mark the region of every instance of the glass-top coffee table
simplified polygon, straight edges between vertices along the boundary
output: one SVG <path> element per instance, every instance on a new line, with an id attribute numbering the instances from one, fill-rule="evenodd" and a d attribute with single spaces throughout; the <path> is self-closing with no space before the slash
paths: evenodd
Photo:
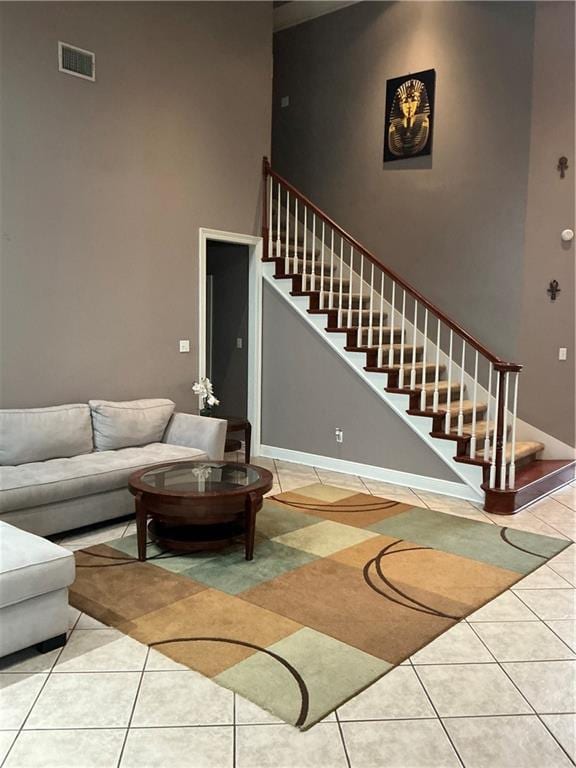
<path id="1" fill-rule="evenodd" d="M 253 560 L 256 515 L 262 506 L 264 494 L 272 488 L 273 476 L 268 470 L 254 465 L 209 461 L 180 461 L 146 467 L 132 474 L 129 480 L 129 491 L 135 496 L 138 550 L 138 560 L 146 561 L 146 536 L 147 528 L 151 538 L 160 548 L 186 552 L 225 547 L 239 536 L 244 536 L 246 560 Z"/>

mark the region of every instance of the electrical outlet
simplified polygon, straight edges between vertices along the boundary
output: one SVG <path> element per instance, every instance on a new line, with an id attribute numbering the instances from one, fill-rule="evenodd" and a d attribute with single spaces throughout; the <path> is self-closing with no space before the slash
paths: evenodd
<path id="1" fill-rule="evenodd" d="M 179 340 L 179 352 L 182 353 L 189 353 L 190 351 L 190 340 L 185 339 L 187 340 Z"/>
<path id="2" fill-rule="evenodd" d="M 567 359 L 567 348 L 560 347 L 559 350 L 558 359 L 561 361 L 566 361 Z"/>
<path id="3" fill-rule="evenodd" d="M 337 427 L 335 430 L 335 435 L 337 444 L 338 443 L 343 443 L 343 431 L 342 429 Z"/>

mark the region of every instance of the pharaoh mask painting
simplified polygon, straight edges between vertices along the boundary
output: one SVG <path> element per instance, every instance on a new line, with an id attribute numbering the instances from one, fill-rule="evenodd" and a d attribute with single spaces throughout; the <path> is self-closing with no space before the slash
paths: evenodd
<path id="1" fill-rule="evenodd" d="M 384 162 L 431 154 L 434 110 L 435 70 L 428 71 L 408 75 L 387 81 L 386 100 L 386 113 L 384 143 Z"/>

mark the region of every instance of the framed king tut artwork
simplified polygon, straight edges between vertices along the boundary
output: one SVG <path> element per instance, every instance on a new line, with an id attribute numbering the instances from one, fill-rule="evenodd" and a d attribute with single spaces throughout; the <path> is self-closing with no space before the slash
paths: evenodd
<path id="1" fill-rule="evenodd" d="M 428 70 L 387 80 L 386 95 L 384 142 L 384 162 L 406 159 L 431 154 L 432 145 L 434 114 L 435 80 L 436 74 L 434 69 Z"/>

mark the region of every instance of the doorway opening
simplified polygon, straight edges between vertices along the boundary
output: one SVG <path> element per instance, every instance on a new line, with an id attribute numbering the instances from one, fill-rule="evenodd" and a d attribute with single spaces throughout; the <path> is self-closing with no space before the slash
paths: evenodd
<path id="1" fill-rule="evenodd" d="M 249 420 L 252 427 L 252 449 L 256 456 L 260 445 L 261 359 L 261 312 L 262 298 L 261 279 L 262 238 L 215 230 L 200 228 L 199 249 L 198 378 L 206 376 L 213 382 L 215 395 L 221 401 L 214 414 L 217 418 L 235 417 Z"/>
<path id="2" fill-rule="evenodd" d="M 248 365 L 249 353 L 248 330 L 248 298 L 249 250 L 247 245 L 213 240 L 208 240 L 206 255 L 206 375 L 212 381 L 216 395 L 221 402 L 216 411 L 216 416 L 221 412 L 226 415 L 248 418 Z"/>

